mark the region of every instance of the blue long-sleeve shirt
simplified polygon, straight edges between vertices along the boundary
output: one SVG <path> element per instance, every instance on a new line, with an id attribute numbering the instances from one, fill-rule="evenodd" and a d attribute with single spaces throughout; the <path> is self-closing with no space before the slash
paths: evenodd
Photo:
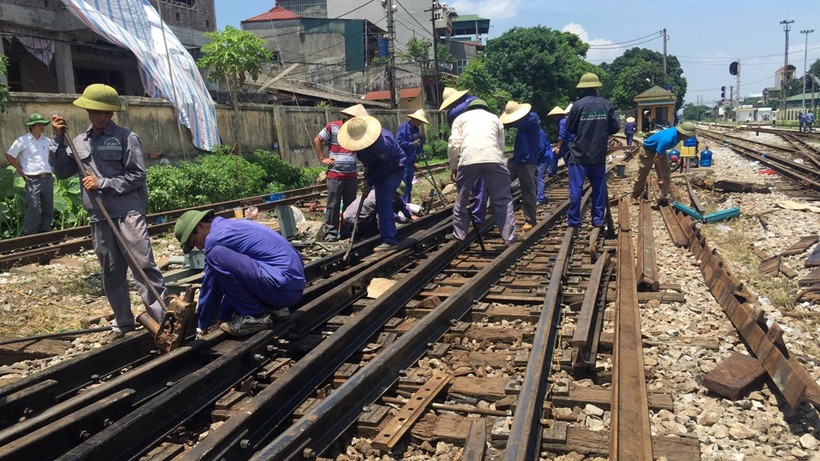
<path id="1" fill-rule="evenodd" d="M 216 216 L 211 223 L 210 231 L 205 240 L 204 249 L 206 260 L 209 252 L 216 246 L 222 246 L 252 258 L 259 263 L 252 275 L 259 278 L 260 284 L 269 283 L 284 290 L 303 290 L 306 285 L 303 262 L 300 255 L 288 241 L 276 232 L 254 221 L 243 219 L 227 219 Z M 210 326 L 214 313 L 220 306 L 225 295 L 217 283 L 211 267 L 206 263 L 198 302 L 199 326 L 203 330 Z M 229 306 L 224 306 L 219 314 L 219 320 L 226 321 L 230 320 L 234 310 Z"/>
<path id="2" fill-rule="evenodd" d="M 626 122 L 624 126 L 624 133 L 628 135 L 634 135 L 637 131 L 637 123 L 635 122 Z"/>
<path id="3" fill-rule="evenodd" d="M 539 138 L 540 136 L 539 145 L 539 151 L 537 163 L 540 164 L 548 163 L 552 162 L 553 155 L 551 146 L 545 132 L 541 129 L 539 129 Z"/>
<path id="4" fill-rule="evenodd" d="M 677 145 L 680 140 L 679 133 L 676 127 L 671 127 L 660 131 L 646 138 L 643 143 L 643 147 L 649 152 L 654 152 L 661 155 L 667 155 L 667 151 Z"/>
<path id="5" fill-rule="evenodd" d="M 406 164 L 415 164 L 417 157 L 423 153 L 424 140 L 419 127 L 415 127 L 408 121 L 400 125 L 396 135 L 396 139 L 399 145 L 402 149 L 407 157 Z M 419 144 L 414 144 L 414 140 L 419 140 Z"/>
<path id="6" fill-rule="evenodd" d="M 452 125 L 453 121 L 460 115 L 468 108 L 470 103 L 479 98 L 473 95 L 465 94 L 454 107 L 447 112 L 447 120 L 449 125 Z"/>
<path id="7" fill-rule="evenodd" d="M 514 153 L 511 161 L 518 163 L 536 164 L 539 157 L 541 145 L 541 135 L 540 120 L 537 114 L 532 111 L 524 117 L 508 125 L 518 130 L 514 145 Z"/>
<path id="8" fill-rule="evenodd" d="M 356 153 L 359 160 L 367 170 L 367 182 L 372 186 L 380 183 L 386 178 L 392 174 L 402 174 L 406 160 L 406 154 L 399 145 L 394 136 L 389 130 L 383 128 L 380 137 L 370 146 Z"/>

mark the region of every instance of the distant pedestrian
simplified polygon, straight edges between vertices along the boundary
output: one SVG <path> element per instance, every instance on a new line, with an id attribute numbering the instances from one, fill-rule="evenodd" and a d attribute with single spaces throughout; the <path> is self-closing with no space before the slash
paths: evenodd
<path id="1" fill-rule="evenodd" d="M 403 178 L 405 186 L 405 190 L 403 198 L 405 202 L 411 202 L 411 195 L 413 179 L 415 174 L 415 164 L 418 157 L 423 156 L 424 136 L 420 128 L 422 124 L 428 125 L 429 123 L 422 108 L 408 115 L 409 120 L 401 124 L 398 129 L 396 136 L 397 141 L 405 153 L 406 157 L 405 167 Z"/>
<path id="2" fill-rule="evenodd" d="M 557 168 L 558 160 L 565 154 L 569 147 L 569 141 L 565 141 L 569 135 L 566 129 L 566 117 L 567 111 L 556 105 L 547 115 L 555 121 L 558 134 L 555 144 L 551 144 L 551 159 L 547 171 L 547 176 L 554 176 L 557 172 Z M 571 103 L 567 108 L 571 108 Z"/>
<path id="3" fill-rule="evenodd" d="M 641 198 L 645 193 L 647 178 L 655 160 L 657 159 L 658 171 L 657 172 L 661 188 L 661 196 L 658 201 L 658 205 L 665 205 L 674 199 L 671 187 L 671 170 L 669 164 L 668 152 L 679 143 L 696 135 L 696 127 L 694 123 L 686 122 L 678 126 L 665 129 L 648 137 L 644 140 L 639 159 L 639 168 L 638 175 L 634 184 L 630 200 L 632 204 L 638 204 Z"/>
<path id="4" fill-rule="evenodd" d="M 48 158 L 50 149 L 54 147 L 54 142 L 44 135 L 45 128 L 50 122 L 38 113 L 32 113 L 25 122 L 30 132 L 17 138 L 8 150 L 5 157 L 10 166 L 16 169 L 21 178 L 25 181 L 25 192 L 26 208 L 23 221 L 22 235 L 29 235 L 40 232 L 50 232 L 53 215 L 53 194 L 54 180 Z"/>
<path id="5" fill-rule="evenodd" d="M 342 126 L 339 132 L 339 142 L 341 146 L 356 154 L 360 162 L 364 165 L 367 184 L 375 188 L 377 212 L 379 227 L 382 243 L 376 247 L 374 251 L 394 250 L 397 244 L 396 229 L 392 207 L 393 197 L 402 179 L 406 157 L 404 152 L 390 131 L 383 128 L 376 118 L 369 116 L 359 116 L 351 119 Z"/>
<path id="6" fill-rule="evenodd" d="M 799 130 L 799 132 L 804 132 L 805 130 L 806 121 L 806 117 L 801 110 L 798 114 Z"/>
<path id="7" fill-rule="evenodd" d="M 582 90 L 581 98 L 573 104 L 567 118 L 567 130 L 575 136 L 565 160 L 568 166 L 570 205 L 568 212 L 568 226 L 573 227 L 581 227 L 581 203 L 584 179 L 588 179 L 592 189 L 591 204 L 592 226 L 603 227 L 607 200 L 606 167 L 607 146 L 609 137 L 618 132 L 620 128 L 616 118 L 614 108 L 610 101 L 598 95 L 596 88 L 602 86 L 597 75 L 593 73 L 585 73 L 575 87 Z"/>
<path id="8" fill-rule="evenodd" d="M 806 115 L 806 131 L 808 132 L 812 132 L 812 128 L 815 117 L 814 113 L 810 110 L 809 109 Z"/>
<path id="9" fill-rule="evenodd" d="M 624 133 L 626 137 L 627 147 L 632 145 L 634 135 L 637 131 L 637 124 L 634 117 L 628 117 L 624 126 Z"/>
<path id="10" fill-rule="evenodd" d="M 507 102 L 505 109 L 499 118 L 506 127 L 517 129 L 513 155 L 508 163 L 512 181 L 518 179 L 521 192 L 521 206 L 524 217 L 523 231 L 529 231 L 536 223 L 537 165 L 542 145 L 540 122 L 538 115 L 533 111 L 530 103 L 520 103 L 511 100 Z"/>
<path id="11" fill-rule="evenodd" d="M 358 186 L 358 177 L 356 165 L 356 155 L 340 146 L 338 142 L 338 132 L 344 121 L 358 115 L 368 115 L 366 109 L 360 104 L 356 104 L 341 111 L 345 119 L 329 122 L 313 139 L 314 150 L 320 163 L 327 167 L 327 203 L 325 209 L 325 219 L 322 231 L 324 241 L 337 241 L 340 228 L 340 215 L 343 209 L 342 202 L 346 207 L 355 199 Z M 328 145 L 328 155 L 325 156 L 323 144 Z"/>
<path id="12" fill-rule="evenodd" d="M 451 170 L 456 174 L 457 198 L 453 208 L 453 237 L 458 240 L 464 240 L 470 228 L 468 208 L 470 193 L 479 177 L 483 178 L 493 205 L 495 218 L 504 242 L 509 245 L 516 241 L 510 174 L 503 157 L 504 143 L 504 128 L 502 123 L 482 99 L 474 99 L 465 110 L 454 120 L 448 143 L 448 156 Z"/>
<path id="13" fill-rule="evenodd" d="M 147 312 L 157 323 L 161 322 L 164 314 L 161 302 L 155 295 L 168 299 L 164 279 L 156 263 L 148 234 L 146 217 L 148 197 L 143 149 L 139 137 L 133 132 L 114 123 L 112 119 L 114 112 L 125 111 L 115 88 L 102 84 L 90 84 L 73 104 L 86 110 L 91 124 L 87 130 L 79 132 L 73 141 L 85 172 L 83 173 L 67 150 L 64 139 L 66 124 L 64 117 L 52 116 L 56 147 L 50 151 L 49 160 L 57 178 L 64 179 L 80 173 L 83 204 L 89 215 L 93 246 L 102 267 L 103 288 L 115 315 L 112 330 L 119 336 L 135 328 L 126 275 L 130 267 Z M 117 229 L 130 253 L 120 243 L 106 221 L 104 213 L 97 203 L 102 203 Z M 146 278 L 142 277 L 136 268 L 141 268 Z M 92 194 L 101 200 L 92 200 Z"/>
<path id="14" fill-rule="evenodd" d="M 189 209 L 177 219 L 174 232 L 186 254 L 195 247 L 205 252 L 205 265 L 197 308 L 198 318 L 198 333 L 206 332 L 216 322 L 221 330 L 233 336 L 244 336 L 272 326 L 274 316 L 279 319 L 288 317 L 291 307 L 301 299 L 305 285 L 304 266 L 300 255 L 290 243 L 278 233 L 260 223 L 247 219 L 228 219 L 214 216 L 214 210 L 197 211 Z"/>

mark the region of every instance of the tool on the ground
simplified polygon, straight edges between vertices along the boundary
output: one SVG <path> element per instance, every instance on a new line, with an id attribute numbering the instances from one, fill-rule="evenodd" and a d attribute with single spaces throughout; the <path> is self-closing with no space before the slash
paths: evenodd
<path id="1" fill-rule="evenodd" d="M 422 176 L 431 183 L 433 189 L 445 205 L 450 203 L 443 194 L 436 183 L 433 175 L 431 171 L 430 172 L 430 167 L 426 153 L 422 152 L 420 156 L 421 160 L 425 163 L 425 168 L 422 172 Z M 427 176 L 429 173 L 429 177 Z"/>
<path id="2" fill-rule="evenodd" d="M 45 334 L 27 337 L 16 338 L 0 341 L 0 346 L 23 342 L 26 342 L 70 336 L 75 336 L 99 332 L 110 331 L 111 327 L 96 327 L 94 328 L 66 331 L 57 333 Z"/>
<path id="3" fill-rule="evenodd" d="M 367 195 L 365 192 L 367 189 L 367 180 L 364 181 L 365 186 L 360 199 L 355 216 L 353 228 L 351 232 L 350 241 L 347 249 L 345 253 L 342 258 L 342 262 L 344 263 L 348 262 L 350 253 L 354 244 L 354 242 L 358 226 L 360 214 L 365 200 Z"/>
<path id="4" fill-rule="evenodd" d="M 167 353 L 177 348 L 182 345 L 188 333 L 189 326 L 195 318 L 195 311 L 193 301 L 194 288 L 189 288 L 183 299 L 172 295 L 169 307 L 165 312 L 161 323 L 158 325 L 148 312 L 142 312 L 137 317 L 137 321 L 141 324 L 153 335 L 155 344 L 161 353 Z"/>
<path id="5" fill-rule="evenodd" d="M 486 251 L 485 245 L 481 236 L 480 230 L 476 221 L 471 207 L 468 202 L 467 209 L 468 215 L 474 229 L 476 233 L 476 237 L 480 247 L 482 251 Z"/>
<path id="6" fill-rule="evenodd" d="M 127 244 L 104 205 L 102 199 L 99 194 L 92 191 L 86 191 L 103 215 L 106 222 L 120 247 L 131 262 L 131 266 L 143 280 L 144 284 L 159 303 L 164 312 L 161 324 L 166 325 L 166 319 L 169 315 L 169 308 L 165 300 L 149 282 L 144 270 L 136 262 L 136 258 Z M 178 341 L 169 341 L 165 338 L 161 338 L 159 333 L 164 330 L 152 317 L 145 312 L 137 317 L 137 321 L 154 334 L 154 340 L 158 347 L 168 353 L 173 348 L 181 344 L 182 338 Z M 88 176 L 88 172 L 80 157 L 66 126 L 63 130 L 63 136 L 71 151 L 71 155 L 77 166 L 82 177 Z M 170 313 L 171 318 L 183 315 L 175 311 Z M 173 344 L 173 347 L 169 348 L 160 345 Z M 173 319 L 169 318 L 168 322 L 174 323 Z"/>

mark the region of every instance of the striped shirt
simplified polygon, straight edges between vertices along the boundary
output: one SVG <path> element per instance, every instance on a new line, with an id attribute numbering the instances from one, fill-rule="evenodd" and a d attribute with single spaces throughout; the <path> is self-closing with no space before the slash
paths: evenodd
<path id="1" fill-rule="evenodd" d="M 328 168 L 327 177 L 333 179 L 357 179 L 356 158 L 356 154 L 345 149 L 338 144 L 338 132 L 344 121 L 338 120 L 327 124 L 317 136 L 329 147 L 330 158 L 334 160 L 334 166 Z"/>

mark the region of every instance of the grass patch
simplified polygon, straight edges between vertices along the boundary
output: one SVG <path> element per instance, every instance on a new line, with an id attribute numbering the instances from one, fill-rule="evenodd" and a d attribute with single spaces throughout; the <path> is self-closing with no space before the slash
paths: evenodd
<path id="1" fill-rule="evenodd" d="M 742 219 L 731 222 L 732 231 L 726 232 L 717 231 L 713 225 L 705 225 L 700 229 L 712 247 L 718 248 L 719 253 L 728 263 L 729 269 L 735 273 L 741 281 L 749 286 L 760 295 L 767 297 L 773 306 L 787 310 L 795 308 L 790 295 L 797 289 L 796 283 L 785 278 L 759 273 L 757 269 L 761 261 L 755 253 L 753 244 L 756 237 L 752 235 L 748 235 L 741 231 L 742 228 L 754 228 Z"/>

